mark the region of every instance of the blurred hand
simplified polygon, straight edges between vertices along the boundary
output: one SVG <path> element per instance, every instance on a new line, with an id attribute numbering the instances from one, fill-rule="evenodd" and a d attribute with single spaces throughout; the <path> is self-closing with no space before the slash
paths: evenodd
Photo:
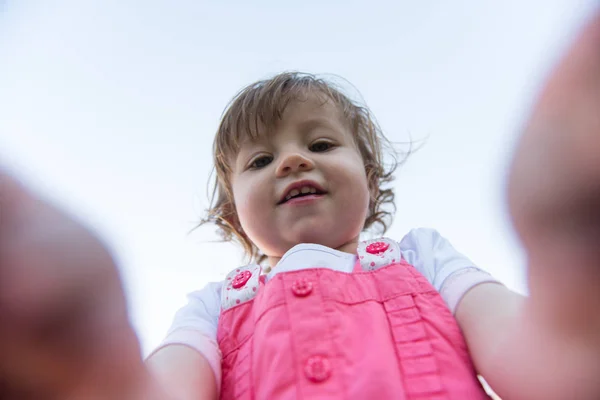
<path id="1" fill-rule="evenodd" d="M 527 250 L 530 266 L 530 286 L 532 298 L 540 300 L 540 305 L 547 308 L 550 315 L 565 319 L 557 323 L 577 329 L 578 318 L 588 326 L 600 318 L 600 288 L 600 11 L 599 9 L 578 37 L 550 77 L 538 100 L 517 150 L 509 182 L 509 204 L 516 228 Z M 600 333 L 600 320 L 594 328 Z M 584 313 L 594 318 L 583 317 Z"/>
<path id="2" fill-rule="evenodd" d="M 574 42 L 548 80 L 534 108 L 517 149 L 509 181 L 509 201 L 516 226 L 526 244 L 535 243 L 546 233 L 581 233 L 583 238 L 594 239 L 598 245 L 600 240 L 600 168 L 600 11 L 599 9 Z"/>
<path id="3" fill-rule="evenodd" d="M 0 399 L 119 399 L 150 398 L 138 393 L 145 377 L 138 342 L 128 320 L 125 299 L 117 270 L 107 250 L 92 233 L 70 217 L 28 191 L 14 179 L 0 171 Z"/>
<path id="4" fill-rule="evenodd" d="M 508 194 L 511 217 L 527 252 L 530 295 L 521 320 L 515 329 L 509 346 L 503 347 L 499 368 L 516 359 L 523 377 L 521 383 L 515 385 L 521 392 L 499 393 L 507 398 L 544 399 L 600 399 L 600 263 L 600 10 L 598 10 L 578 36 L 548 80 L 534 108 L 517 149 L 509 180 Z"/>

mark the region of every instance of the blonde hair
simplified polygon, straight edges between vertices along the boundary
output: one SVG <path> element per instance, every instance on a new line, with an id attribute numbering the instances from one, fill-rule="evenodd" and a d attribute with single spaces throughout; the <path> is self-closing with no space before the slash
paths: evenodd
<path id="1" fill-rule="evenodd" d="M 240 142 L 246 138 L 255 139 L 266 132 L 272 132 L 282 116 L 287 106 L 293 101 L 306 99 L 308 95 L 319 95 L 324 102 L 331 101 L 341 112 L 352 132 L 358 149 L 363 160 L 371 197 L 363 231 L 378 224 L 378 233 L 384 233 L 392 222 L 395 210 L 393 189 L 384 187 L 391 182 L 399 161 L 391 143 L 384 136 L 368 108 L 354 102 L 332 83 L 310 74 L 294 72 L 285 72 L 277 75 L 270 79 L 259 81 L 246 87 L 235 96 L 225 109 L 213 145 L 214 171 L 210 198 L 210 204 L 206 217 L 198 224 L 214 223 L 224 241 L 235 241 L 242 245 L 249 261 L 261 262 L 266 258 L 251 241 L 242 229 L 236 213 L 230 178 L 232 170 L 230 166 L 240 147 Z M 384 164 L 384 150 L 388 150 L 391 160 L 388 164 Z"/>

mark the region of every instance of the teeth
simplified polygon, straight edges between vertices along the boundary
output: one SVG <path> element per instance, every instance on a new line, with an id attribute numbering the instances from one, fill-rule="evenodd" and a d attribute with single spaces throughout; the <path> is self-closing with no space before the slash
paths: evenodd
<path id="1" fill-rule="evenodd" d="M 287 195 L 285 198 L 286 201 L 293 197 L 297 196 L 300 194 L 314 194 L 317 192 L 316 188 L 307 186 L 303 186 L 305 187 L 300 188 L 300 190 L 296 189 L 291 190 Z"/>
<path id="2" fill-rule="evenodd" d="M 293 197 L 298 195 L 300 193 L 298 189 L 294 189 L 290 191 L 286 197 L 286 200 L 288 200 Z"/>

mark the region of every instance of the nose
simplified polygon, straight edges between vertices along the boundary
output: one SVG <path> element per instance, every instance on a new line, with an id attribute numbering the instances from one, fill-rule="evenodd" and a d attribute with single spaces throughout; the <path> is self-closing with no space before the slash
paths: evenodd
<path id="1" fill-rule="evenodd" d="M 301 172 L 306 172 L 312 170 L 314 166 L 313 162 L 307 157 L 299 153 L 289 153 L 283 157 L 281 161 L 277 167 L 276 172 L 277 177 L 283 177 L 288 175 L 292 173 Z"/>

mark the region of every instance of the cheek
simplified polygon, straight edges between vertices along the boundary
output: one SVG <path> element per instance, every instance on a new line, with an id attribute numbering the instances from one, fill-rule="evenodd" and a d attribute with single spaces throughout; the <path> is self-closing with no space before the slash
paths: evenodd
<path id="1" fill-rule="evenodd" d="M 367 176 L 362 158 L 359 157 L 354 164 L 354 168 L 352 172 L 353 176 L 356 181 L 356 186 L 358 191 L 364 195 L 369 199 L 370 197 L 370 191 L 369 184 Z"/>
<path id="2" fill-rule="evenodd" d="M 246 215 L 250 212 L 249 208 L 248 197 L 248 187 L 241 180 L 233 183 L 232 188 L 233 199 L 235 206 L 235 212 L 240 223 L 244 225 L 246 219 Z"/>
<path id="3" fill-rule="evenodd" d="M 369 186 L 370 186 L 367 177 L 366 172 L 364 168 L 361 163 L 361 167 L 356 171 L 358 197 L 359 195 L 362 200 L 361 208 L 364 209 L 364 214 L 363 218 L 366 219 L 369 212 L 369 206 L 371 202 L 372 197 L 372 193 Z"/>
<path id="4" fill-rule="evenodd" d="M 346 173 L 345 180 L 342 184 L 349 189 L 346 193 L 353 206 L 352 207 L 353 212 L 363 212 L 367 213 L 371 195 L 365 170 L 361 159 L 357 159 L 349 163 L 345 169 Z"/>
<path id="5" fill-rule="evenodd" d="M 373 193 L 370 189 L 366 174 L 365 173 L 363 169 L 362 173 L 361 178 L 362 176 L 361 183 L 361 192 L 360 192 L 362 196 L 364 209 L 365 209 L 365 219 L 369 211 L 369 206 L 373 197 Z"/>
<path id="6" fill-rule="evenodd" d="M 259 185 L 254 183 L 250 180 L 242 180 L 233 187 L 233 195 L 236 207 L 236 212 L 239 220 L 245 231 L 254 231 L 253 226 L 255 221 L 259 221 L 264 219 L 265 210 L 264 206 L 268 200 L 266 191 L 256 189 Z"/>

